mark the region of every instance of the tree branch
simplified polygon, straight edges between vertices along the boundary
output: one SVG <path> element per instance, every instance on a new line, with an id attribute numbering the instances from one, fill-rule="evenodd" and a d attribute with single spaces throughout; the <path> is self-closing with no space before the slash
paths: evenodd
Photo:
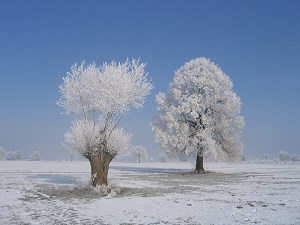
<path id="1" fill-rule="evenodd" d="M 112 129 L 109 134 L 108 137 L 109 138 L 111 134 L 116 127 L 119 123 L 124 113 L 124 111 L 122 111 L 121 115 L 119 117 L 117 122 Z"/>

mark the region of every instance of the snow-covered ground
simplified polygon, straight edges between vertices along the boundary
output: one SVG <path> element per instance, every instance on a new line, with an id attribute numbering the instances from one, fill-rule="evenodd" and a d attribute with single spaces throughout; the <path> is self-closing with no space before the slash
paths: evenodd
<path id="1" fill-rule="evenodd" d="M 121 194 L 101 197 L 91 193 L 89 189 L 85 188 L 89 178 L 89 162 L 58 162 L 0 161 L 0 224 L 133 224 L 198 224 L 205 225 L 220 224 L 224 225 L 241 224 L 300 225 L 300 165 L 236 164 L 218 164 L 210 163 L 206 164 L 207 174 L 195 174 L 191 173 L 193 165 L 188 163 L 112 163 L 109 175 L 110 181 L 121 188 Z"/>

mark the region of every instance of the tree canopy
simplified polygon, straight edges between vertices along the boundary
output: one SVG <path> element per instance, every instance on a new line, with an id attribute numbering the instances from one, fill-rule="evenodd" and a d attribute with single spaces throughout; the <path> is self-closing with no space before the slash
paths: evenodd
<path id="1" fill-rule="evenodd" d="M 133 59 L 132 61 L 127 60 L 123 63 L 111 62 L 98 67 L 93 63 L 86 66 L 83 61 L 80 65 L 74 64 L 63 79 L 63 83 L 59 86 L 61 94 L 58 104 L 64 108 L 67 114 L 75 113 L 76 117 L 70 131 L 65 134 L 65 145 L 70 149 L 84 156 L 90 161 L 92 169 L 93 185 L 103 184 L 107 184 L 107 172 L 110 161 L 117 155 L 129 149 L 129 143 L 131 136 L 122 129 L 117 126 L 124 113 L 132 108 L 142 108 L 146 97 L 150 92 L 153 87 L 152 83 L 147 80 L 147 73 L 145 73 L 145 64 L 141 63 L 137 60 Z"/>
<path id="2" fill-rule="evenodd" d="M 176 155 L 199 156 L 209 155 L 215 160 L 225 159 L 234 160 L 240 157 L 242 150 L 242 145 L 239 139 L 240 132 L 244 125 L 244 121 L 240 114 L 240 98 L 232 91 L 233 85 L 229 77 L 215 64 L 208 59 L 202 57 L 190 61 L 184 64 L 180 69 L 176 71 L 173 80 L 169 86 L 168 94 L 160 93 L 156 96 L 157 107 L 159 114 L 152 120 L 152 128 L 155 134 L 156 141 L 170 154 Z"/>

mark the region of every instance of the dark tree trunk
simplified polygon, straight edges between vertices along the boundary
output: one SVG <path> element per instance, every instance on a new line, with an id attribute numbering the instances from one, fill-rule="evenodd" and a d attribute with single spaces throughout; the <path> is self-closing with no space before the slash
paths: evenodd
<path id="1" fill-rule="evenodd" d="M 203 164 L 203 156 L 202 152 L 198 152 L 197 154 L 196 165 L 195 171 L 196 173 L 200 173 L 205 172 Z"/>
<path id="2" fill-rule="evenodd" d="M 91 169 L 91 176 L 92 184 L 95 188 L 98 185 L 107 185 L 108 183 L 108 178 L 107 180 L 108 175 L 109 165 L 113 158 L 113 157 L 106 153 L 102 151 L 100 152 L 98 152 L 91 155 L 89 161 L 90 161 Z"/>

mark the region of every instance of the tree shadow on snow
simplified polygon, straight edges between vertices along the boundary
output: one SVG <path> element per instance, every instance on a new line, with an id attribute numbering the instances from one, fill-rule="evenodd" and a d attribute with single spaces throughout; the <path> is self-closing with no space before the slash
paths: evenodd
<path id="1" fill-rule="evenodd" d="M 139 167 L 121 166 L 110 166 L 110 169 L 118 170 L 123 171 L 139 172 L 156 173 L 190 173 L 193 171 L 190 169 L 180 169 L 166 168 L 162 168 L 144 167 Z"/>
<path id="2" fill-rule="evenodd" d="M 63 185 L 72 184 L 76 185 L 81 182 L 80 181 L 79 179 L 74 177 L 63 175 L 45 174 L 38 174 L 40 175 L 31 176 L 31 178 L 40 179 L 44 181 L 45 182 L 55 184 L 61 184 Z"/>

